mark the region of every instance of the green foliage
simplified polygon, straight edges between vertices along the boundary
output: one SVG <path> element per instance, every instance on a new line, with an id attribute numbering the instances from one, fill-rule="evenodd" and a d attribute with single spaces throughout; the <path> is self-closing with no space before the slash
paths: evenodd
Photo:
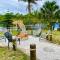
<path id="1" fill-rule="evenodd" d="M 3 26 L 8 27 L 12 26 L 12 22 L 18 20 L 23 20 L 24 24 L 27 25 L 41 23 L 48 25 L 47 26 L 51 28 L 53 26 L 50 24 L 54 24 L 51 22 L 56 22 L 58 19 L 58 22 L 60 22 L 59 18 L 60 20 L 60 11 L 59 7 L 56 3 L 55 1 L 51 2 L 48 1 L 46 2 L 45 3 L 40 9 L 41 10 L 37 10 L 31 13 L 31 9 L 30 8 L 32 7 L 29 7 L 30 11 L 29 9 L 30 13 L 25 15 L 24 15 L 17 13 L 15 14 L 7 12 L 6 14 L 2 15 L 0 15 L 0 26 L 5 25 Z M 31 4 L 32 3 L 34 3 L 39 0 L 21 0 L 27 2 Z"/>
<path id="2" fill-rule="evenodd" d="M 49 27 L 51 28 L 48 28 L 52 30 L 52 22 L 56 22 L 57 20 L 58 18 L 59 20 L 59 16 L 58 16 L 60 13 L 58 15 L 59 7 L 56 3 L 55 1 L 51 2 L 48 1 L 46 2 L 45 3 L 41 9 L 40 10 L 41 18 L 45 19 L 44 20 L 45 23 L 45 21 L 49 23 Z"/>
<path id="3" fill-rule="evenodd" d="M 11 32 L 13 36 L 18 34 L 18 31 L 14 29 L 14 30 L 9 31 Z"/>
<path id="4" fill-rule="evenodd" d="M 12 23 L 13 21 L 12 20 L 13 14 L 8 12 L 8 14 L 7 12 L 4 16 L 4 20 L 2 22 L 4 27 L 5 26 L 7 28 L 11 27 L 13 24 Z"/>
<path id="5" fill-rule="evenodd" d="M 20 20 L 18 19 L 23 19 L 25 17 L 21 14 L 17 13 L 15 14 L 13 19 Z"/>
<path id="6" fill-rule="evenodd" d="M 45 3 L 41 9 L 42 18 L 47 19 L 49 22 L 53 22 L 53 18 L 54 19 L 56 18 L 54 17 L 57 10 L 58 12 L 59 7 L 58 4 L 57 6 L 55 1 L 51 2 L 48 1 L 46 2 Z"/>

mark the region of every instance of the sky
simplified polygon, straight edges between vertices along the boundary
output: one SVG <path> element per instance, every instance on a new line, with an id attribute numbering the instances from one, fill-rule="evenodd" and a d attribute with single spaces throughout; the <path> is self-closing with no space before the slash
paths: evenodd
<path id="1" fill-rule="evenodd" d="M 0 14 L 5 13 L 9 10 L 11 12 L 24 14 L 28 13 L 27 10 L 27 1 L 26 3 L 22 1 L 18 2 L 18 0 L 0 0 Z M 36 2 L 38 3 L 35 5 L 33 5 L 32 9 L 35 10 L 36 10 L 40 7 L 42 7 L 45 1 L 54 1 L 52 0 L 43 0 L 41 1 L 41 0 Z M 57 6 L 58 4 L 60 7 L 60 0 L 53 0 L 57 2 Z"/>

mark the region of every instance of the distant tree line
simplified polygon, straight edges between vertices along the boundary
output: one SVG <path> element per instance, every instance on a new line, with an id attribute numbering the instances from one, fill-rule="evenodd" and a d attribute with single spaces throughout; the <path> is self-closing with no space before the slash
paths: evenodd
<path id="1" fill-rule="evenodd" d="M 44 24 L 47 24 L 47 26 L 49 26 L 49 29 L 52 29 L 52 25 L 54 24 L 54 22 L 57 22 L 58 21 L 60 23 L 60 9 L 59 6 L 56 3 L 55 1 L 49 2 L 49 1 L 45 2 L 45 4 L 39 10 L 36 10 L 37 11 L 31 12 L 30 8 L 31 8 L 30 6 L 32 6 L 30 5 L 31 3 L 37 4 L 35 3 L 35 0 L 32 1 L 32 0 L 31 1 L 29 0 L 29 1 L 26 0 L 28 2 L 28 6 L 29 8 L 28 8 L 29 13 L 25 15 L 22 14 L 19 14 L 19 13 L 14 14 L 13 12 L 6 12 L 4 15 L 0 14 L 0 27 L 2 25 L 6 27 L 10 27 L 10 26 L 13 26 L 13 24 L 12 23 L 13 21 L 16 21 L 16 20 L 23 20 L 23 21 L 25 25 L 30 25 L 30 24 L 44 23 Z M 25 1 L 25 0 L 24 0 Z M 30 5 L 30 6 L 29 6 Z"/>

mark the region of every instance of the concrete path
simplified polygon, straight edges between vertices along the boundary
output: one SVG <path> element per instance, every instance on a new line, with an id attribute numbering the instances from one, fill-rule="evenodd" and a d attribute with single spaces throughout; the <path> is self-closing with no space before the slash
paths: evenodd
<path id="1" fill-rule="evenodd" d="M 17 47 L 22 50 L 23 52 L 26 53 L 27 55 L 30 55 L 30 44 L 36 44 L 36 52 L 37 54 L 36 55 L 37 55 L 37 57 L 39 60 L 60 60 L 60 45 L 56 45 L 57 44 L 50 43 L 47 41 L 45 39 L 41 38 L 39 42 L 39 37 L 32 37 L 32 36 L 29 36 L 29 39 L 28 40 L 26 40 L 25 41 L 23 40 L 20 42 L 20 46 L 17 41 Z M 7 42 L 5 43 L 5 42 L 0 43 L 0 45 L 2 44 L 3 45 L 5 46 L 5 45 L 7 45 Z M 5 45 L 4 44 L 5 44 Z"/>
<path id="2" fill-rule="evenodd" d="M 27 54 L 29 55 L 30 49 L 30 44 L 36 44 L 36 46 L 37 50 L 36 48 L 37 58 L 40 60 L 60 60 L 60 45 L 55 45 L 57 44 L 50 43 L 44 39 L 42 37 L 39 42 L 39 38 L 30 36 L 28 40 L 25 41 L 21 41 L 21 44 L 17 46 L 20 47 L 22 50 L 23 51 Z"/>

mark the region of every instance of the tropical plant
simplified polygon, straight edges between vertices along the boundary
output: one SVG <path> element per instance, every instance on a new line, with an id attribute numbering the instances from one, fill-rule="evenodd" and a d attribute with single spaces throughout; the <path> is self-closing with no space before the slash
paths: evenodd
<path id="1" fill-rule="evenodd" d="M 31 9 L 32 3 L 35 4 L 37 3 L 35 2 L 39 0 L 23 0 L 21 1 L 28 2 L 28 12 L 31 13 Z"/>
<path id="2" fill-rule="evenodd" d="M 58 11 L 57 10 L 55 14 L 55 18 L 59 23 L 60 21 L 60 9 Z"/>
<path id="3" fill-rule="evenodd" d="M 55 1 L 51 2 L 48 1 L 46 2 L 45 3 L 41 9 L 40 10 L 42 16 L 40 17 L 45 18 L 43 19 L 49 22 L 50 29 L 52 29 L 52 23 L 50 22 L 55 22 L 55 17 L 57 10 L 58 12 L 59 7 L 56 3 Z"/>

